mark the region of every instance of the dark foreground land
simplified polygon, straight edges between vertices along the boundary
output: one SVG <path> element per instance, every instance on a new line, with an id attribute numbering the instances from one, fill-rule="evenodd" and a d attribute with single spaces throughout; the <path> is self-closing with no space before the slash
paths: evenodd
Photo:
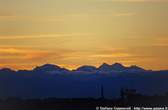
<path id="1" fill-rule="evenodd" d="M 82 99 L 58 99 L 54 98 L 31 100 L 24 100 L 13 98 L 4 101 L 0 101 L 0 110 L 96 110 L 96 107 L 167 107 L 168 105 L 168 96 L 145 96 L 138 95 L 134 96 L 131 96 L 124 98 L 110 100 L 106 99 L 94 99 L 90 98 Z M 100 110 L 99 108 L 98 110 Z"/>

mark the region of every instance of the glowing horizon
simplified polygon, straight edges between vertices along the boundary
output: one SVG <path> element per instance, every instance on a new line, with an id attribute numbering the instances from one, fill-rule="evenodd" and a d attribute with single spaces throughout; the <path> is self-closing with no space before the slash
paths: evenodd
<path id="1" fill-rule="evenodd" d="M 72 69 L 76 68 L 82 65 L 89 65 L 98 66 L 103 63 L 114 64 L 112 63 L 118 62 L 127 65 L 137 65 L 146 69 L 159 70 L 164 70 L 168 69 L 168 21 L 168 4 L 167 0 L 70 0 L 72 1 L 64 0 L 59 1 L 57 0 L 52 0 L 48 1 L 44 0 L 26 0 L 28 1 L 18 0 L 13 1 L 5 0 L 7 1 L 0 0 L 0 68 L 7 67 L 15 69 L 31 69 L 39 65 L 48 63 L 60 65 L 67 68 Z"/>

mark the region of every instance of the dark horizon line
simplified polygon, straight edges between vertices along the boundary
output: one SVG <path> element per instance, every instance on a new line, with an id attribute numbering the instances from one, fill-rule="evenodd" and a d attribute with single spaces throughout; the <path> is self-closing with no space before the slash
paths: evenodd
<path id="1" fill-rule="evenodd" d="M 35 66 L 30 69 L 16 69 L 9 67 L 0 67 L 0 70 L 5 69 L 9 69 L 13 71 L 19 71 L 23 70 L 27 71 L 31 71 L 38 67 L 41 67 L 45 65 L 50 65 L 57 66 L 57 67 L 71 71 L 77 70 L 79 68 L 84 66 L 88 66 L 95 67 L 97 69 L 101 67 L 101 66 L 105 64 L 111 66 L 117 64 L 119 64 L 126 68 L 133 67 L 134 66 L 144 69 L 146 71 L 168 71 L 168 69 L 162 69 L 164 70 L 160 69 L 161 70 L 146 69 L 143 67 L 135 65 L 125 66 L 124 64 L 117 62 L 111 64 L 107 63 L 103 62 L 105 63 L 103 63 L 100 65 L 99 66 L 89 65 L 85 64 L 87 65 L 81 65 L 77 67 L 74 69 L 69 69 L 65 67 L 61 66 L 57 64 L 51 63 L 46 63 L 36 66 Z"/>

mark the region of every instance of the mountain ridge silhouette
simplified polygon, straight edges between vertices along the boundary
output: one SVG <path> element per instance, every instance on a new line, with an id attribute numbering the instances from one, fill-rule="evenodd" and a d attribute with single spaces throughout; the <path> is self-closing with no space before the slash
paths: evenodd
<path id="1" fill-rule="evenodd" d="M 22 70 L 14 71 L 8 68 L 0 69 L 0 98 L 16 97 L 25 98 L 45 98 L 49 97 L 64 98 L 89 98 L 87 97 L 100 98 L 100 89 L 102 85 L 104 89 L 104 94 L 105 98 L 112 98 L 120 96 L 120 92 L 121 88 L 126 88 L 135 89 L 143 94 L 147 94 L 147 95 L 167 93 L 168 91 L 168 70 L 162 71 L 156 71 L 146 70 L 141 68 L 137 66 L 132 66 L 126 67 L 118 63 L 116 63 L 111 65 L 107 64 L 103 64 L 96 68 L 96 67 L 86 65 L 80 67 L 75 70 L 68 70 L 65 68 L 60 67 L 56 65 L 51 64 L 47 64 L 40 66 L 36 67 L 31 70 Z"/>
<path id="2" fill-rule="evenodd" d="M 73 70 L 70 70 L 66 68 L 59 66 L 55 64 L 44 64 L 40 66 L 36 66 L 36 67 L 30 70 L 25 70 L 27 69 L 23 70 L 14 70 L 10 68 L 0 68 L 0 71 L 10 71 L 14 72 L 15 71 L 15 72 L 20 71 L 45 71 L 49 70 L 47 71 L 53 71 L 55 70 L 62 71 L 60 70 L 65 71 L 70 71 L 68 72 L 72 71 L 70 72 L 77 71 L 82 71 L 86 72 L 90 71 L 88 72 L 97 71 L 104 71 L 108 72 L 106 71 L 113 72 L 120 72 L 132 70 L 137 71 L 150 71 L 148 70 L 147 70 L 138 66 L 134 65 L 129 66 L 125 66 L 120 63 L 116 63 L 109 65 L 111 64 L 104 63 L 103 64 L 98 67 L 97 67 L 90 65 L 83 65 Z"/>

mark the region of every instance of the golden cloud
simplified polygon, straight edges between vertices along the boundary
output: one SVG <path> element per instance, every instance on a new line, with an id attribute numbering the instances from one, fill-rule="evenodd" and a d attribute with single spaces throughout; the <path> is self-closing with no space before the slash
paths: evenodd
<path id="1" fill-rule="evenodd" d="M 96 58 L 115 58 L 113 57 L 117 58 L 115 57 L 121 57 L 119 58 L 124 57 L 130 57 L 134 56 L 128 53 L 112 53 L 110 54 L 98 54 L 92 55 L 89 57 Z"/>
<path id="2" fill-rule="evenodd" d="M 45 38 L 54 38 L 69 37 L 83 36 L 87 36 L 94 35 L 93 33 L 68 33 L 66 34 L 60 33 L 56 34 L 51 34 L 37 35 L 25 35 L 11 36 L 0 36 L 0 40 L 7 40 L 22 39 L 30 39 Z"/>
<path id="3" fill-rule="evenodd" d="M 166 47 L 168 46 L 168 38 L 156 38 L 154 41 L 153 46 Z"/>

